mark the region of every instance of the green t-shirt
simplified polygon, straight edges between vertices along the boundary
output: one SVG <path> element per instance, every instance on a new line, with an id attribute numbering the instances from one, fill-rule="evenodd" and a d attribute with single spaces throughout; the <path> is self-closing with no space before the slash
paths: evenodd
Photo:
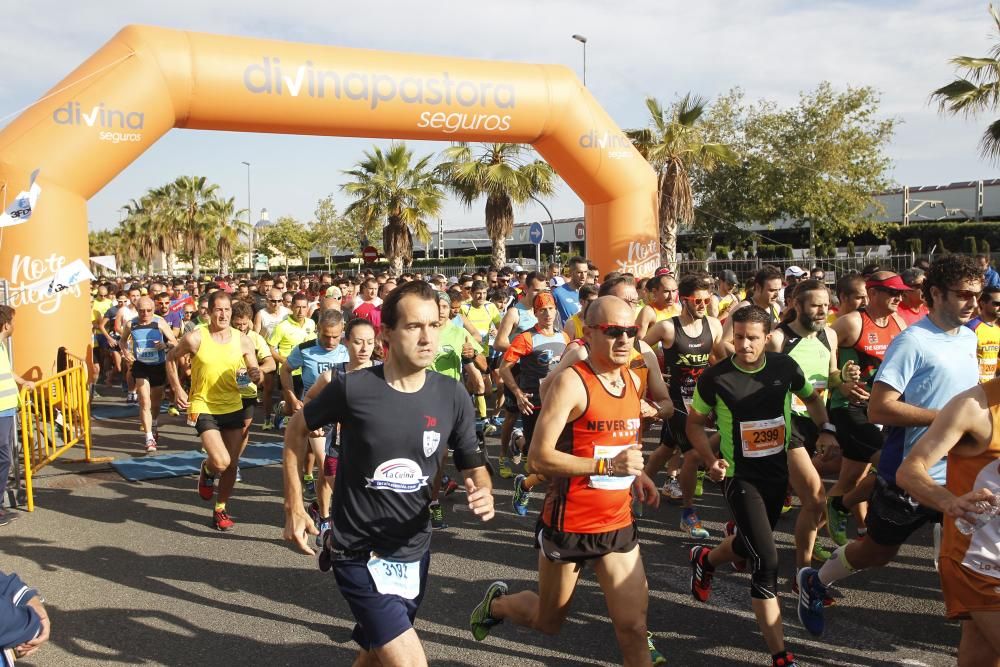
<path id="1" fill-rule="evenodd" d="M 459 381 L 462 379 L 462 349 L 465 342 L 469 341 L 477 354 L 482 352 L 482 347 L 468 331 L 448 321 L 439 331 L 439 343 L 438 352 L 430 368 L 435 371 Z"/>
<path id="2" fill-rule="evenodd" d="M 826 391 L 828 386 L 831 352 L 825 329 L 810 337 L 800 337 L 788 324 L 781 324 L 780 328 L 784 336 L 784 340 L 781 352 L 790 356 L 798 363 L 807 379 L 821 398 L 827 395 Z M 793 395 L 791 406 L 792 411 L 799 415 L 807 415 L 807 410 L 804 404 L 798 397 Z"/>

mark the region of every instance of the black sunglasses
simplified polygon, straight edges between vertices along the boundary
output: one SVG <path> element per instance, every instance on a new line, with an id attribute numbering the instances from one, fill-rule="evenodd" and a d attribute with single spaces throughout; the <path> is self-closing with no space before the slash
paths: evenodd
<path id="1" fill-rule="evenodd" d="M 639 326 L 626 326 L 611 324 L 599 324 L 592 326 L 600 331 L 606 336 L 613 339 L 621 337 L 624 333 L 629 338 L 633 338 L 637 337 Z"/>

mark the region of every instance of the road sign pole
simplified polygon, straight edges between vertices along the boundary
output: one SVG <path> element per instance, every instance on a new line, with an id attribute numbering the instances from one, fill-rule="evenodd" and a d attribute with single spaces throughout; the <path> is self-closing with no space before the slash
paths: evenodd
<path id="1" fill-rule="evenodd" d="M 536 270 L 541 271 L 541 267 L 540 263 L 541 261 L 541 257 L 540 250 L 541 244 L 535 244 L 536 251 L 535 255 L 536 261 Z"/>

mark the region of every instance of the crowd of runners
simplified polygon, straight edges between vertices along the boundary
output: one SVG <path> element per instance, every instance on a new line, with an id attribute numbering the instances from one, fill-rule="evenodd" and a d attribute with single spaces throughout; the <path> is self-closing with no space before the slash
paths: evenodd
<path id="1" fill-rule="evenodd" d="M 785 643 L 778 594 L 778 553 L 773 532 L 780 514 L 796 508 L 794 537 L 798 620 L 811 635 L 822 636 L 834 586 L 859 570 L 885 566 L 920 527 L 931 522 L 947 617 L 963 621 L 959 665 L 1000 665 L 1000 429 L 1000 380 L 995 380 L 1000 339 L 1000 280 L 985 259 L 952 254 L 897 273 L 874 266 L 847 275 L 765 266 L 743 282 L 731 271 L 675 275 L 666 267 L 646 276 L 601 271 L 581 256 L 541 273 L 514 266 L 459 275 L 261 276 L 255 280 L 121 280 L 98 285 L 94 293 L 95 362 L 104 384 L 120 386 L 127 401 L 138 403 L 147 454 L 157 453 L 159 413 L 185 414 L 206 453 L 196 487 L 219 531 L 235 527 L 228 506 L 239 476 L 238 461 L 261 405 L 263 430 L 284 431 L 284 537 L 303 553 L 318 553 L 320 571 L 332 573 L 357 622 L 353 636 L 361 649 L 356 665 L 426 665 L 413 623 L 428 583 L 431 533 L 449 527 L 439 497 L 463 492 L 470 511 L 484 522 L 495 516 L 493 488 L 510 490 L 510 510 L 525 518 L 525 537 L 539 550 L 536 587 L 514 591 L 502 580 L 490 584 L 468 620 L 475 641 L 483 641 L 505 621 L 549 634 L 559 633 L 584 566 L 591 565 L 604 595 L 624 665 L 666 664 L 647 630 L 647 591 L 636 518 L 662 500 L 677 504 L 676 525 L 696 546 L 689 551 L 692 597 L 710 605 L 714 573 L 723 565 L 748 574 L 751 607 L 773 665 L 797 665 Z M 707 483 L 717 483 L 731 516 L 723 534 L 712 535 L 699 519 L 698 504 Z M 643 456 L 644 437 L 659 443 Z M 449 451 L 454 471 L 445 475 Z"/>

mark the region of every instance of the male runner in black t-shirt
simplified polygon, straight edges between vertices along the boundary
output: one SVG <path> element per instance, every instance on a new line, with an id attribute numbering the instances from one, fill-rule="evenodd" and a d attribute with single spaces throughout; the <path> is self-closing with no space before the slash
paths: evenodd
<path id="1" fill-rule="evenodd" d="M 483 452 L 479 449 L 469 395 L 457 381 L 427 370 L 438 351 L 439 315 L 435 292 L 426 282 L 413 281 L 394 290 L 382 306 L 382 339 L 389 349 L 386 365 L 338 375 L 316 399 L 295 415 L 286 427 L 284 463 L 286 523 L 284 537 L 305 553 L 312 553 L 305 540 L 317 530 L 302 506 L 299 465 L 305 454 L 306 433 L 332 423 L 339 423 L 341 450 L 333 501 L 332 528 L 325 536 L 320 569 L 333 569 L 339 587 L 357 621 L 352 637 L 362 648 L 355 665 L 426 665 L 423 649 L 412 625 L 426 588 L 431 530 L 429 523 L 430 486 L 449 447 L 463 475 L 470 509 L 485 522 L 494 515 L 490 478 Z"/>

